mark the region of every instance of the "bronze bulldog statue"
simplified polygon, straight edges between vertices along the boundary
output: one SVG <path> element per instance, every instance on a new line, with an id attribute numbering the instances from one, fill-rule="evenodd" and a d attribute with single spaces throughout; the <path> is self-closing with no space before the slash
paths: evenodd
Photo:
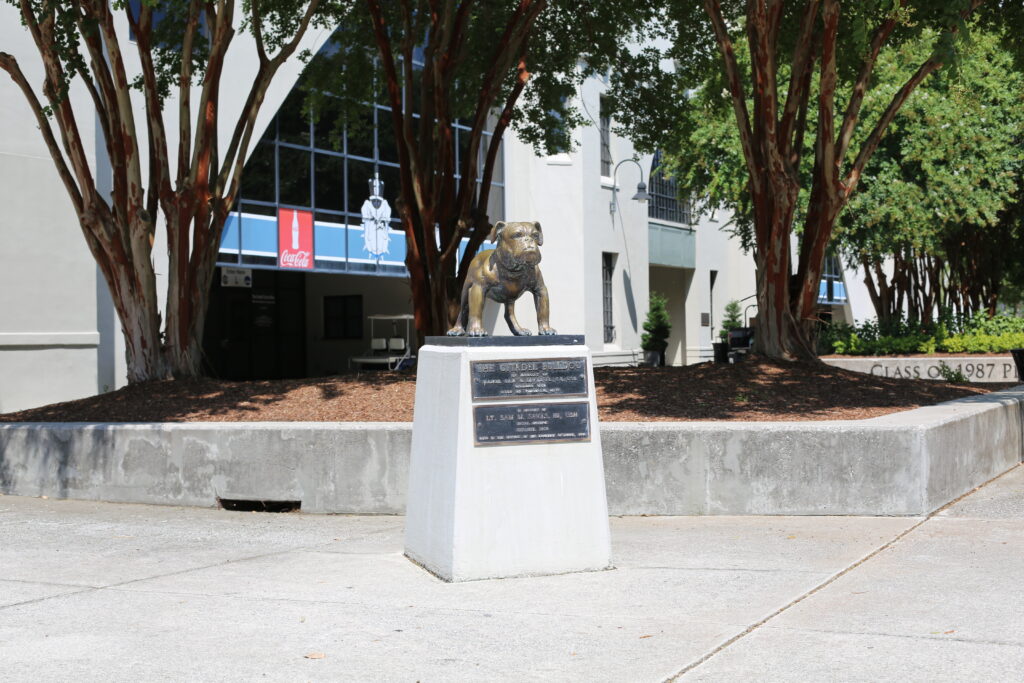
<path id="1" fill-rule="evenodd" d="M 509 222 L 499 221 L 493 227 L 488 239 L 497 243 L 496 248 L 477 254 L 471 263 L 462 292 L 460 313 L 456 324 L 446 333 L 450 336 L 486 336 L 482 321 L 485 298 L 505 304 L 505 319 L 513 335 L 519 336 L 530 335 L 531 331 L 520 326 L 515 316 L 514 303 L 524 292 L 533 292 L 540 335 L 552 335 L 556 332 L 549 326 L 549 297 L 538 265 L 541 259 L 539 247 L 544 243 L 540 222 Z"/>

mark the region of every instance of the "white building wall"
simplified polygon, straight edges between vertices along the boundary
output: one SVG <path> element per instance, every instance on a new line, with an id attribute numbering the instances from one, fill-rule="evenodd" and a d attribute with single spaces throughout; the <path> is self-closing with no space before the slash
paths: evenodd
<path id="1" fill-rule="evenodd" d="M 718 342 L 725 307 L 730 301 L 737 300 L 744 309 L 755 302 L 756 284 L 756 273 L 752 254 L 743 254 L 736 239 L 727 232 L 728 215 L 718 210 L 714 215 L 701 215 L 696 226 L 697 237 L 696 268 L 688 299 L 693 305 L 687 307 L 687 363 L 709 361 L 713 356 L 712 343 Z M 702 325 L 701 313 L 710 313 L 710 326 Z M 711 286 L 711 271 L 718 271 L 714 286 Z M 750 315 L 756 315 L 756 307 L 750 310 Z"/>
<path id="2" fill-rule="evenodd" d="M 862 268 L 850 268 L 846 267 L 843 274 L 849 301 L 845 307 L 845 322 L 861 322 L 876 318 L 876 312 L 865 282 L 865 274 Z M 886 267 L 887 275 L 891 275 L 891 268 Z"/>
<path id="3" fill-rule="evenodd" d="M 96 323 L 96 266 L 85 244 L 70 201 L 23 95 L 5 73 L 0 80 L 0 215 L 0 253 L 4 254 L 0 275 L 0 413 L 92 395 L 98 390 L 96 357 L 99 340 Z M 0 4 L 0 33 L 3 50 L 22 57 L 22 68 L 30 84 L 42 83 L 43 71 L 40 61 L 24 57 L 36 52 L 30 36 L 22 29 L 16 8 Z M 82 135 L 87 148 L 93 148 L 92 109 L 81 109 Z M 72 87 L 72 98 L 89 98 L 80 82 Z"/>

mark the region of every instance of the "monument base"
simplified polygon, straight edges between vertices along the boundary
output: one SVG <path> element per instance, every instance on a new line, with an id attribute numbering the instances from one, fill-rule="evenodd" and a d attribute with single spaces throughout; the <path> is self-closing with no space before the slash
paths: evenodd
<path id="1" fill-rule="evenodd" d="M 430 337 L 418 353 L 417 382 L 406 519 L 405 553 L 410 559 L 448 582 L 596 570 L 610 567 L 610 536 L 591 356 L 578 336 L 558 339 L 510 337 L 501 346 L 460 338 L 436 345 Z"/>

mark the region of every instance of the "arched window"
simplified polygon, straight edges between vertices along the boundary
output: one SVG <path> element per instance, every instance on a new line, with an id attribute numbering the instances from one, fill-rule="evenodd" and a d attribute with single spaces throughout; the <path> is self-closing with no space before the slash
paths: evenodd
<path id="1" fill-rule="evenodd" d="M 691 207 L 689 201 L 679 199 L 677 183 L 673 178 L 666 176 L 662 167 L 662 153 L 659 149 L 655 154 L 652 162 L 650 175 L 648 212 L 649 218 L 688 225 L 692 223 Z"/>
<path id="2" fill-rule="evenodd" d="M 305 83 L 300 80 L 283 102 L 245 164 L 239 200 L 225 223 L 218 265 L 278 267 L 279 232 L 278 215 L 281 209 L 302 211 L 313 215 L 313 270 L 407 277 L 405 237 L 395 205 L 400 193 L 399 159 L 389 105 L 367 103 L 361 111 L 352 113 L 358 118 L 344 125 L 338 123 L 342 113 L 340 101 L 326 95 L 318 104 L 322 109 L 315 121 L 304 111 Z M 391 210 L 384 241 L 366 241 L 364 205 L 377 192 Z M 486 213 L 494 220 L 505 218 L 503 146 L 499 146 Z M 454 126 L 456 169 L 462 169 L 462 157 L 469 149 L 470 128 L 457 121 Z M 478 174 L 482 174 L 482 159 L 494 131 L 485 129 L 481 143 Z M 416 59 L 420 53 L 414 52 L 414 67 L 423 67 Z"/>

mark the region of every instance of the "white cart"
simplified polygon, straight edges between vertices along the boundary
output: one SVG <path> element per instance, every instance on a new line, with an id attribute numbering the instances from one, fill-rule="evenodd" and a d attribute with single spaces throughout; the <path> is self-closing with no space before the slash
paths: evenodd
<path id="1" fill-rule="evenodd" d="M 413 324 L 414 318 L 412 314 L 400 314 L 398 315 L 368 315 L 371 335 L 371 344 L 369 349 L 361 355 L 349 359 L 349 367 L 384 366 L 391 371 L 410 365 L 414 359 L 412 337 L 414 330 Z"/>

